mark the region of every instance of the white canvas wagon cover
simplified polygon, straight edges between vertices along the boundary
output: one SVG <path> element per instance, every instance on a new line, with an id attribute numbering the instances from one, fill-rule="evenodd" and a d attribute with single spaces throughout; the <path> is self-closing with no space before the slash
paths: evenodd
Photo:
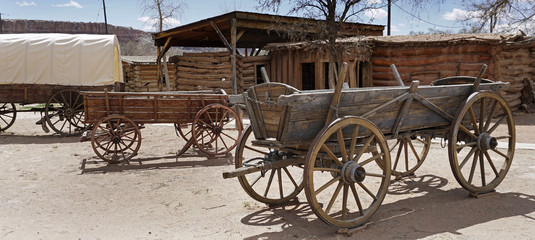
<path id="1" fill-rule="evenodd" d="M 118 82 L 123 82 L 123 77 L 119 43 L 115 35 L 66 34 L 0 34 L 0 84 L 50 84 L 82 86 L 91 86 L 108 85 Z"/>

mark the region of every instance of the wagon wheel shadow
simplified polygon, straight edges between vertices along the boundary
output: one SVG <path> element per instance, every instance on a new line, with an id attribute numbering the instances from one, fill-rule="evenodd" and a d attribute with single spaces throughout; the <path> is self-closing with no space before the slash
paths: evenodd
<path id="1" fill-rule="evenodd" d="M 90 159 L 83 159 L 80 164 L 81 174 L 97 173 L 120 172 L 134 170 L 166 169 L 181 168 L 209 167 L 216 166 L 232 165 L 234 157 L 231 153 L 221 156 L 210 156 L 199 151 L 199 154 L 183 154 L 180 158 L 173 154 L 173 155 L 149 157 L 135 157 L 131 159 L 129 164 L 122 163 L 118 164 L 109 164 L 101 160 L 97 156 Z M 185 160 L 185 159 L 196 158 L 200 160 Z M 161 161 L 168 159 L 171 161 Z"/>
<path id="2" fill-rule="evenodd" d="M 448 180 L 444 178 L 433 175 L 422 175 L 420 176 L 414 175 L 391 181 L 387 194 L 399 195 L 408 194 L 420 193 L 425 192 L 432 192 L 445 186 L 448 184 Z"/>
<path id="3" fill-rule="evenodd" d="M 461 235 L 460 231 L 469 227 L 509 217 L 520 217 L 527 218 L 529 222 L 535 221 L 535 196 L 512 192 L 505 192 L 478 199 L 468 196 L 468 192 L 459 187 L 443 190 L 448 180 L 434 175 L 424 175 L 419 177 L 414 177 L 399 186 L 391 186 L 386 198 L 387 203 L 383 203 L 377 212 L 370 218 L 369 222 L 358 228 L 349 230 L 349 235 L 353 235 L 353 238 L 372 239 L 390 239 L 394 238 L 413 239 L 418 239 L 445 233 L 450 233 L 454 235 Z M 244 239 L 273 239 L 296 238 L 340 239 L 337 230 L 324 223 L 314 215 L 307 202 L 294 201 L 283 207 L 267 208 L 254 212 L 242 218 L 241 222 L 246 225 L 261 226 L 266 226 L 271 230 L 260 234 L 245 237 Z M 389 194 L 404 194 L 408 197 L 394 202 L 388 202 Z"/>

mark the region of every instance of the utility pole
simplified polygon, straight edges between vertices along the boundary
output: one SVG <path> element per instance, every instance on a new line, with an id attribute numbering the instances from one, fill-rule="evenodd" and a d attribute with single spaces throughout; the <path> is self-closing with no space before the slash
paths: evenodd
<path id="1" fill-rule="evenodd" d="M 102 0 L 103 2 L 104 18 L 105 20 L 105 33 L 108 34 L 107 21 L 106 11 L 105 0 Z"/>
<path id="2" fill-rule="evenodd" d="M 2 18 L 1 17 L 2 13 L 0 13 L 0 34 L 3 34 L 3 27 Z"/>
<path id="3" fill-rule="evenodd" d="M 387 29 L 387 35 L 390 36 L 391 34 L 391 0 L 388 0 L 388 12 Z"/>

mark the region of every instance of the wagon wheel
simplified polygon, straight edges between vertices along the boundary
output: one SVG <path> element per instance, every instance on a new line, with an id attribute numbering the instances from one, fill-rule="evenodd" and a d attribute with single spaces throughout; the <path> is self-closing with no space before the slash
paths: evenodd
<path id="1" fill-rule="evenodd" d="M 182 138 L 183 139 L 187 142 L 191 139 L 192 135 L 192 128 L 190 123 L 176 123 L 174 124 L 175 130 L 175 132 L 177 136 Z"/>
<path id="2" fill-rule="evenodd" d="M 364 224 L 381 204 L 386 194 L 389 184 L 391 175 L 390 162 L 390 153 L 383 135 L 373 123 L 365 119 L 357 117 L 344 117 L 335 121 L 317 135 L 309 149 L 305 163 L 305 172 L 304 177 L 306 181 L 305 191 L 310 207 L 317 216 L 329 225 L 340 228 L 353 228 Z"/>
<path id="3" fill-rule="evenodd" d="M 202 151 L 210 155 L 220 155 L 225 154 L 232 150 L 238 144 L 238 139 L 242 132 L 242 124 L 237 114 L 230 108 L 221 104 L 210 104 L 197 113 L 193 122 L 192 135 L 194 137 L 196 146 Z M 234 131 L 238 132 L 236 136 L 234 136 Z"/>
<path id="4" fill-rule="evenodd" d="M 0 132 L 4 131 L 11 127 L 12 125 L 15 121 L 17 113 L 15 105 L 12 103 L 0 103 Z"/>
<path id="5" fill-rule="evenodd" d="M 56 133 L 64 135 L 71 135 L 82 130 L 85 126 L 82 122 L 82 118 L 84 113 L 83 98 L 78 91 L 72 90 L 62 90 L 52 95 L 47 101 L 45 109 L 45 118 L 48 124 Z"/>
<path id="6" fill-rule="evenodd" d="M 451 168 L 456 179 L 463 188 L 473 193 L 486 193 L 491 191 L 497 187 L 504 178 L 507 173 L 512 162 L 515 148 L 515 127 L 513 117 L 510 109 L 504 99 L 495 93 L 489 92 L 480 92 L 470 95 L 457 112 L 449 133 L 450 138 L 448 148 L 450 163 Z M 492 117 L 499 115 L 496 119 Z M 504 145 L 501 149 L 497 147 Z"/>
<path id="7" fill-rule="evenodd" d="M 409 136 L 389 141 L 389 149 L 391 153 L 391 156 L 395 156 L 395 158 L 392 162 L 392 174 L 398 178 L 405 177 L 411 175 L 421 166 L 425 159 L 429 151 L 431 144 L 431 139 L 429 136 L 425 137 L 413 136 Z"/>
<path id="8" fill-rule="evenodd" d="M 238 177 L 241 185 L 246 192 L 255 200 L 271 205 L 278 205 L 287 202 L 296 196 L 304 187 L 302 175 L 303 171 L 302 165 L 291 165 L 286 167 L 270 169 L 265 172 L 257 172 Z M 236 151 L 235 162 L 235 167 L 238 168 L 254 165 L 258 163 L 267 163 L 263 161 L 275 160 L 275 158 L 280 158 L 289 157 L 289 153 L 281 152 L 267 147 L 253 146 L 251 141 L 255 139 L 250 125 L 239 139 Z"/>
<path id="9" fill-rule="evenodd" d="M 91 140 L 92 146 L 94 151 L 100 158 L 109 163 L 128 162 L 131 158 L 137 154 L 141 144 L 141 134 L 139 129 L 133 121 L 123 116 L 108 116 L 99 121 L 94 127 L 92 131 Z"/>

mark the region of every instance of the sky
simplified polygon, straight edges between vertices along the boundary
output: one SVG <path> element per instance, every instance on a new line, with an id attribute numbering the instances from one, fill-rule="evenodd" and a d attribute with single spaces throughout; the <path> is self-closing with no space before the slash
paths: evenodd
<path id="1" fill-rule="evenodd" d="M 0 12 L 2 19 L 24 19 L 81 22 L 104 22 L 103 0 L 0 0 Z M 430 28 L 455 32 L 463 27 L 462 23 L 456 20 L 466 14 L 461 0 L 445 0 L 445 3 L 438 5 L 428 5 L 420 14 L 412 13 L 413 9 L 409 6 L 405 6 L 399 1 L 392 6 L 392 35 L 406 35 L 412 32 L 427 32 Z M 183 14 L 170 22 L 168 28 L 175 27 L 226 13 L 233 10 L 274 14 L 273 12 L 261 11 L 256 8 L 257 0 L 182 0 L 187 4 Z M 150 32 L 154 31 L 148 15 L 144 15 L 139 0 L 105 0 L 106 8 L 107 22 L 112 25 L 130 27 Z M 358 22 L 382 25 L 387 25 L 387 7 L 368 11 L 361 15 Z M 286 16 L 290 7 L 283 5 L 277 14 Z M 386 0 L 366 0 L 382 4 L 386 4 Z M 386 36 L 386 26 L 384 34 Z"/>

